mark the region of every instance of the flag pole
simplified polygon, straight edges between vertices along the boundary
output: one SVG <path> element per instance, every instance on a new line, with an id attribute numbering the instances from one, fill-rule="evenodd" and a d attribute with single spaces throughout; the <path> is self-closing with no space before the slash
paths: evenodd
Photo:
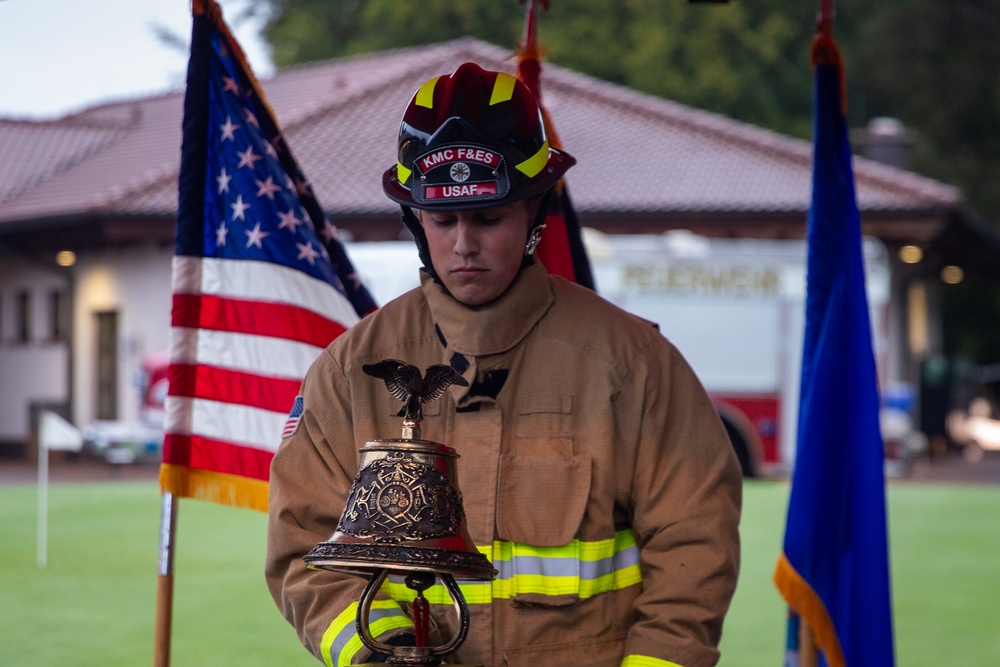
<path id="1" fill-rule="evenodd" d="M 806 619 L 799 617 L 799 660 L 798 667 L 819 667 L 819 648 L 815 640 L 815 636 L 809 623 Z"/>
<path id="2" fill-rule="evenodd" d="M 553 190 L 544 223 L 542 239 L 535 256 L 549 273 L 560 276 L 589 288 L 594 289 L 593 276 L 586 253 L 579 221 L 574 211 L 564 181 L 560 180 Z M 525 23 L 522 41 L 516 54 L 516 76 L 537 99 L 549 144 L 552 148 L 561 149 L 562 145 L 549 114 L 541 98 L 540 82 L 542 50 L 538 42 L 538 5 L 547 10 L 549 6 L 549 0 L 520 0 L 525 6 Z"/>
<path id="3" fill-rule="evenodd" d="M 843 58 L 833 38 L 833 0 L 821 0 L 810 58 L 815 71 L 813 181 L 808 219 L 807 295 L 797 445 L 782 554 L 775 570 L 774 581 L 790 609 L 787 664 L 802 664 L 819 649 L 822 663 L 835 667 L 864 664 L 895 665 L 883 446 L 878 419 L 878 381 L 865 288 L 863 241 L 847 128 Z M 800 634 L 799 620 L 809 623 L 808 635 Z"/>
<path id="4" fill-rule="evenodd" d="M 805 617 L 799 616 L 798 641 L 799 667 L 818 667 L 820 663 L 820 650 L 810 623 Z M 817 15 L 815 40 L 832 40 L 834 10 L 833 5 L 833 0 L 819 0 L 819 6 Z M 814 44 L 811 51 L 818 47 Z M 815 53 L 811 58 L 815 58 Z M 817 62 L 813 62 L 814 67 Z"/>
<path id="5" fill-rule="evenodd" d="M 38 481 L 37 485 L 38 499 L 37 532 L 37 567 L 44 570 L 47 566 L 47 553 L 49 477 L 49 457 L 47 444 L 44 437 L 36 437 L 38 453 Z"/>
<path id="6" fill-rule="evenodd" d="M 177 499 L 170 491 L 164 491 L 161 496 L 161 512 L 159 545 L 154 656 L 154 667 L 169 667 L 172 629 L 172 618 L 175 540 L 176 527 Z"/>

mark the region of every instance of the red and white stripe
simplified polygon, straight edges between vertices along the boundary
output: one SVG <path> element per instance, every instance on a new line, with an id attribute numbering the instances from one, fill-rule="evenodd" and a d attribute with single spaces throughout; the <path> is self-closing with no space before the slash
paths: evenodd
<path id="1" fill-rule="evenodd" d="M 170 385 L 166 408 L 166 429 L 171 461 L 206 471 L 244 476 L 267 481 L 270 458 L 280 442 L 288 414 L 306 371 L 327 344 L 359 319 L 348 300 L 331 285 L 296 270 L 265 262 L 180 256 L 174 257 Z"/>

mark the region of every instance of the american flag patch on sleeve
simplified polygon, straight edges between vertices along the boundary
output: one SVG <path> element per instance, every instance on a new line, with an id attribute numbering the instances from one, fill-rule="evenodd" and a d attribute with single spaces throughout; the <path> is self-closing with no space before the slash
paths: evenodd
<path id="1" fill-rule="evenodd" d="M 282 433 L 282 439 L 286 438 L 292 435 L 296 432 L 304 410 L 304 401 L 302 396 L 297 396 L 294 402 L 288 418 L 284 425 Z"/>

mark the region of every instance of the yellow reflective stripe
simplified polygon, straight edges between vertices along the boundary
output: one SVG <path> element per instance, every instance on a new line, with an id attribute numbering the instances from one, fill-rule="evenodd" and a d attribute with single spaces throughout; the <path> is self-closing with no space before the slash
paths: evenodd
<path id="1" fill-rule="evenodd" d="M 612 576 L 612 580 L 611 589 L 616 590 L 629 587 L 638 584 L 642 582 L 641 566 L 637 564 L 616 571 Z"/>
<path id="2" fill-rule="evenodd" d="M 326 667 L 344 667 L 351 664 L 354 657 L 363 647 L 363 643 L 355 630 L 348 630 L 356 621 L 358 609 L 358 602 L 353 602 L 334 619 L 325 631 L 321 640 L 321 653 Z M 390 630 L 412 626 L 412 622 L 402 611 L 395 600 L 374 600 L 371 606 L 370 627 L 373 636 L 377 637 Z"/>
<path id="3" fill-rule="evenodd" d="M 459 587 L 468 604 L 489 604 L 494 598 L 493 585 L 489 582 L 476 582 L 472 583 L 460 583 Z M 415 592 L 405 586 L 403 582 L 386 581 L 380 589 L 385 593 L 398 602 L 412 602 L 415 598 Z M 424 592 L 424 596 L 430 604 L 451 605 L 452 599 L 443 585 L 438 583 Z"/>
<path id="4" fill-rule="evenodd" d="M 506 549 L 508 559 L 515 548 L 518 555 L 528 555 L 546 558 L 578 558 L 585 561 L 595 561 L 611 557 L 617 552 L 631 547 L 636 544 L 634 534 L 629 530 L 621 530 L 616 533 L 615 537 L 606 540 L 592 541 L 573 540 L 569 544 L 559 547 L 540 547 L 509 542 L 497 542 L 494 546 L 494 550 L 499 546 Z"/>
<path id="5" fill-rule="evenodd" d="M 514 77 L 508 74 L 500 72 L 496 77 L 489 104 L 493 105 L 511 100 L 513 93 L 516 81 Z"/>
<path id="6" fill-rule="evenodd" d="M 608 588 L 597 590 L 589 595 L 584 596 L 581 591 L 581 597 L 590 597 L 605 590 L 617 590 L 641 583 L 642 579 L 641 568 L 638 562 L 616 569 L 612 573 L 593 580 L 594 586 L 598 586 L 598 582 L 610 576 L 611 582 L 607 584 Z M 613 550 L 615 554 L 637 547 L 634 535 L 631 530 L 617 531 L 614 541 Z M 599 552 L 592 555 L 594 561 L 603 557 L 603 552 Z M 584 551 L 586 552 L 588 544 L 584 543 Z M 590 560 L 589 554 L 582 559 Z"/>
<path id="7" fill-rule="evenodd" d="M 418 90 L 415 97 L 415 104 L 429 109 L 433 108 L 433 100 L 434 90 L 437 82 L 440 77 L 436 77 L 424 83 Z"/>
<path id="8" fill-rule="evenodd" d="M 580 586 L 579 595 L 583 600 L 605 592 L 623 589 L 641 583 L 642 578 L 640 565 L 635 564 L 591 580 L 582 580 Z"/>
<path id="9" fill-rule="evenodd" d="M 541 558 L 570 558 L 577 559 L 580 555 L 580 544 L 587 544 L 595 545 L 599 549 L 606 548 L 601 545 L 611 545 L 613 548 L 613 540 L 606 540 L 598 542 L 584 543 L 577 540 L 572 540 L 569 544 L 559 547 L 541 547 L 524 544 L 507 542 L 503 544 L 510 546 L 510 557 L 519 556 L 531 556 Z M 604 555 L 611 555 L 610 550 Z"/>
<path id="10" fill-rule="evenodd" d="M 647 656 L 635 655 L 627 655 L 623 660 L 620 667 L 684 667 L 677 663 Z"/>
<path id="11" fill-rule="evenodd" d="M 583 541 L 575 539 L 568 544 L 560 547 L 541 547 L 504 541 L 498 541 L 494 543 L 493 548 L 494 552 L 499 552 L 493 560 L 509 560 L 514 557 L 516 551 L 516 556 L 532 556 L 540 558 L 571 558 L 583 561 L 598 561 L 613 557 L 617 553 L 630 548 L 636 545 L 635 537 L 631 530 L 626 529 L 617 532 L 614 538 L 595 541 Z M 488 557 L 487 548 L 478 547 L 479 551 Z"/>
<path id="12" fill-rule="evenodd" d="M 630 530 L 622 530 L 611 539 L 596 541 L 574 541 L 562 547 L 539 547 L 498 540 L 491 545 L 477 547 L 478 551 L 490 560 L 498 571 L 498 578 L 491 582 L 467 582 L 458 585 L 469 604 L 487 604 L 494 600 L 514 598 L 516 594 L 576 595 L 584 599 L 614 590 L 619 590 L 641 583 L 642 579 L 635 539 Z M 383 586 L 383 591 L 395 600 L 411 602 L 416 594 L 407 588 L 400 577 L 391 577 Z M 451 599 L 442 584 L 436 584 L 424 593 L 430 604 L 451 604 Z"/>
<path id="13" fill-rule="evenodd" d="M 342 612 L 333 621 L 325 631 L 321 640 L 321 650 L 324 663 L 327 667 L 334 667 L 331 649 L 333 642 L 345 627 L 356 618 L 358 603 L 353 602 Z M 338 665 L 342 663 L 339 659 Z"/>
<path id="14" fill-rule="evenodd" d="M 390 616 L 370 623 L 370 631 L 373 637 L 377 637 L 391 630 L 401 628 L 408 628 L 414 626 L 408 617 L 402 616 Z M 344 648 L 341 653 L 340 665 L 346 666 L 351 664 L 354 657 L 364 646 L 359 634 L 355 633 L 353 637 L 346 643 Z"/>
<path id="15" fill-rule="evenodd" d="M 495 541 L 490 547 L 486 548 L 477 546 L 480 552 L 487 556 L 491 563 L 495 565 L 499 562 L 512 560 L 514 543 L 507 541 Z"/>
<path id="16" fill-rule="evenodd" d="M 617 552 L 622 551 L 635 545 L 636 543 L 634 535 L 631 530 L 622 530 L 617 532 L 613 539 L 608 540 L 580 543 L 581 551 L 581 560 L 597 560 L 609 557 Z"/>
<path id="17" fill-rule="evenodd" d="M 560 576 L 525 574 L 513 576 L 513 588 L 520 593 L 528 593 L 546 595 L 574 595 L 580 593 L 580 578 L 576 576 Z"/>
<path id="18" fill-rule="evenodd" d="M 531 178 L 538 174 L 547 164 L 549 159 L 549 144 L 547 139 L 537 153 L 519 164 L 515 165 L 517 169 L 526 175 Z"/>
<path id="19" fill-rule="evenodd" d="M 400 163 L 397 162 L 397 179 L 400 184 L 405 184 L 409 179 L 412 171 Z"/>

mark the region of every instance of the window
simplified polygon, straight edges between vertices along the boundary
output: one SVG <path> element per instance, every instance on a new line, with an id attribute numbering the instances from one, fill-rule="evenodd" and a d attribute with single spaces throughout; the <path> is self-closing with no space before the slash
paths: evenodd
<path id="1" fill-rule="evenodd" d="M 64 341 L 68 339 L 68 316 L 67 307 L 68 305 L 66 295 L 62 290 L 52 290 L 49 294 L 49 339 L 52 341 Z"/>
<path id="2" fill-rule="evenodd" d="M 118 315 L 117 311 L 95 313 L 97 346 L 96 355 L 96 415 L 98 419 L 117 419 L 118 327 Z"/>
<path id="3" fill-rule="evenodd" d="M 16 341 L 23 343 L 27 343 L 31 341 L 31 310 L 32 306 L 31 299 L 31 293 L 26 290 L 21 290 L 17 296 L 16 327 Z"/>

